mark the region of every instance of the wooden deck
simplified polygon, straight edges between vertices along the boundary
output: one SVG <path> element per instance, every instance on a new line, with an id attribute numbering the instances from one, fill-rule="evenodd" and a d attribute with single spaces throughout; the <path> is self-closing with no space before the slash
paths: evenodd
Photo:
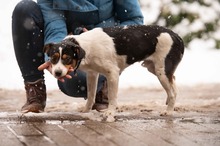
<path id="1" fill-rule="evenodd" d="M 125 116 L 118 116 L 116 122 L 110 123 L 95 121 L 90 120 L 84 117 L 80 117 L 78 113 L 53 113 L 31 114 L 23 115 L 16 113 L 4 113 L 4 115 L 0 116 L 0 146 L 75 146 L 148 146 L 192 146 L 220 146 L 220 119 L 219 115 L 209 116 L 209 113 L 200 115 L 198 113 L 192 116 L 182 115 L 178 117 L 168 117 L 164 118 L 160 117 L 146 115 L 144 114 L 138 117 L 133 115 Z"/>

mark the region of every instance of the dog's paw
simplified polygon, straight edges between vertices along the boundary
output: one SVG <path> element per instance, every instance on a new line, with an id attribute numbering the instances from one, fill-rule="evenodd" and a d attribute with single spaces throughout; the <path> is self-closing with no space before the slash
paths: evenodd
<path id="1" fill-rule="evenodd" d="M 84 108 L 82 111 L 82 113 L 89 113 L 90 111 L 90 109 Z"/>
<path id="2" fill-rule="evenodd" d="M 115 120 L 115 111 L 113 110 L 107 110 L 103 111 L 103 113 L 101 115 L 101 116 L 103 119 L 103 121 L 108 122 L 115 122 L 116 118 Z"/>
<path id="3" fill-rule="evenodd" d="M 173 111 L 166 111 L 168 110 L 164 111 L 161 113 L 160 112 L 160 116 L 172 116 L 173 115 Z"/>
<path id="4" fill-rule="evenodd" d="M 77 111 L 82 113 L 86 113 L 90 112 L 90 109 L 89 109 L 85 107 L 81 107 L 77 109 Z"/>

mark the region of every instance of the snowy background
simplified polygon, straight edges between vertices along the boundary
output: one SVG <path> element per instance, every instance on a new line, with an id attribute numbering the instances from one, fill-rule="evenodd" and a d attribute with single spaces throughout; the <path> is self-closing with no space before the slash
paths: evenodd
<path id="1" fill-rule="evenodd" d="M 220 83 L 220 50 L 215 49 L 215 45 L 213 40 L 202 41 L 198 39 L 194 39 L 189 45 L 189 48 L 185 50 L 185 53 L 182 61 L 177 69 L 176 73 L 175 73 L 178 86 L 183 85 L 191 86 L 199 84 L 216 83 Z M 0 33 L 0 66 L 1 70 L 0 83 L 0 88 L 7 89 L 23 89 L 23 80 L 15 58 L 12 41 L 11 30 L 11 18 L 12 12 L 15 6 L 19 0 L 9 0 L 8 2 L 0 1 L 0 11 L 1 9 L 0 18 L 1 22 Z M 120 88 L 137 87 L 144 87 L 161 86 L 158 81 L 156 77 L 148 72 L 147 69 L 141 67 L 138 62 L 125 70 L 122 74 L 120 78 Z M 145 17 L 145 23 L 147 24 L 151 22 L 159 12 L 157 10 L 158 4 L 156 0 L 152 4 L 154 8 L 146 10 L 142 10 Z M 46 82 L 48 90 L 58 89 L 55 78 L 46 71 Z M 181 32 L 190 31 L 186 28 L 181 28 Z M 194 28 L 198 28 L 200 26 L 195 24 Z M 210 19 L 213 16 L 208 15 Z"/>

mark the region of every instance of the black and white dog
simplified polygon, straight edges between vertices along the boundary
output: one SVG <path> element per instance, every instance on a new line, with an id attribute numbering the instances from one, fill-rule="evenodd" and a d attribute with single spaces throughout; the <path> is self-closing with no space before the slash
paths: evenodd
<path id="1" fill-rule="evenodd" d="M 182 39 L 174 32 L 164 27 L 153 25 L 148 26 L 142 25 L 132 26 L 101 28 L 96 28 L 78 35 L 68 35 L 62 42 L 55 44 L 49 44 L 45 46 L 45 52 L 51 57 L 52 69 L 52 74 L 56 77 L 60 77 L 66 75 L 70 66 L 74 67 L 76 70 L 79 66 L 80 70 L 87 72 L 87 77 L 88 99 L 85 107 L 84 112 L 89 112 L 94 104 L 96 92 L 98 75 L 101 74 L 107 78 L 109 106 L 106 113 L 114 111 L 117 105 L 116 99 L 118 90 L 119 76 L 124 69 L 133 63 L 143 61 L 142 66 L 147 68 L 152 73 L 157 76 L 161 84 L 165 90 L 168 96 L 166 102 L 167 108 L 163 115 L 171 114 L 174 109 L 175 102 L 177 93 L 176 90 L 174 74 L 177 66 L 183 57 L 184 51 L 184 45 Z"/>

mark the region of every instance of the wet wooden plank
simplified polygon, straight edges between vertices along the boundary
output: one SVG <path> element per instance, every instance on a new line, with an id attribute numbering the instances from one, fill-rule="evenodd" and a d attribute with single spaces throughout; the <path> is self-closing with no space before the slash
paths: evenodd
<path id="1" fill-rule="evenodd" d="M 57 144 L 49 139 L 48 137 L 44 136 L 22 136 L 24 137 L 20 137 L 21 141 L 24 143 L 25 143 L 26 146 L 57 146 Z"/>
<path id="2" fill-rule="evenodd" d="M 22 142 L 20 142 L 18 138 L 9 130 L 11 129 L 8 129 L 7 125 L 0 125 L 0 134 L 1 132 L 0 137 L 0 145 L 11 146 L 23 146 Z"/>
<path id="3" fill-rule="evenodd" d="M 209 124 L 205 124 L 203 125 L 213 130 L 220 132 L 220 123 L 214 123 L 216 124 L 212 123 L 207 123 Z"/>
<path id="4" fill-rule="evenodd" d="M 176 125 L 176 123 L 171 119 L 154 119 L 152 120 L 144 120 L 137 122 L 133 121 L 135 122 L 130 121 L 129 123 L 134 126 L 136 126 L 137 129 L 140 129 L 144 131 L 147 131 L 153 135 L 155 135 L 160 138 L 169 143 L 174 145 L 178 145 L 180 146 L 184 144 L 184 145 L 197 146 L 198 144 L 192 140 L 183 136 L 183 134 L 180 134 L 178 130 L 175 129 Z"/>
<path id="5" fill-rule="evenodd" d="M 52 141 L 49 137 L 46 136 L 41 132 L 32 125 L 34 124 L 29 124 L 25 123 L 23 124 L 19 124 L 9 125 L 8 127 L 24 145 L 29 146 L 37 146 L 41 145 L 52 146 L 56 146 L 56 143 Z"/>
<path id="6" fill-rule="evenodd" d="M 207 117 L 209 117 L 205 119 L 207 120 L 203 123 L 203 126 L 210 128 L 212 130 L 214 130 L 220 132 L 220 117 L 220 113 L 216 114 L 219 115 L 219 116 L 214 117 L 210 117 L 206 116 Z"/>
<path id="7" fill-rule="evenodd" d="M 10 125 L 10 128 L 13 129 L 16 134 L 16 135 L 21 136 L 43 136 L 43 133 L 41 132 L 32 125 L 34 124 L 23 123 L 25 124 L 18 124 Z"/>
<path id="8" fill-rule="evenodd" d="M 84 124 L 80 125 L 72 124 L 68 124 L 70 125 L 60 125 L 69 132 L 74 135 L 78 138 L 83 141 L 87 144 L 89 145 L 102 146 L 106 145 L 107 146 L 116 146 L 117 144 L 113 142 L 108 139 L 103 135 L 97 132 L 90 128 L 85 126 Z"/>
<path id="9" fill-rule="evenodd" d="M 37 128 L 41 131 L 52 140 L 60 146 L 73 146 L 73 144 L 77 146 L 86 146 L 88 145 L 81 140 L 72 134 L 67 131 L 67 130 L 56 124 L 49 124 L 41 123 L 39 124 L 35 124 L 36 128 Z"/>
<path id="10" fill-rule="evenodd" d="M 134 137 L 123 132 L 108 125 L 108 123 L 104 123 L 91 121 L 87 121 L 85 124 L 85 126 L 86 126 L 101 134 L 108 139 L 114 142 L 118 145 L 123 146 L 134 146 L 136 145 L 141 146 L 145 146 L 146 144 L 140 141 Z"/>
<path id="11" fill-rule="evenodd" d="M 190 121 L 186 121 L 178 122 L 176 129 L 177 131 L 179 128 L 179 133 L 183 134 L 186 137 L 194 141 L 200 145 L 219 146 L 220 144 L 220 135 L 218 129 L 215 130 L 215 129 L 208 127 L 206 127 L 204 123 L 196 123 L 189 120 Z"/>
<path id="12" fill-rule="evenodd" d="M 163 145 L 170 146 L 174 144 L 170 142 L 165 139 L 162 138 L 157 135 L 151 133 L 146 129 L 139 127 L 138 125 L 140 121 L 139 120 L 137 121 L 132 121 L 135 123 L 132 123 L 128 121 L 121 122 L 109 123 L 110 126 L 131 136 L 146 144 L 146 145 L 161 146 Z M 152 122 L 151 124 L 153 124 Z"/>

